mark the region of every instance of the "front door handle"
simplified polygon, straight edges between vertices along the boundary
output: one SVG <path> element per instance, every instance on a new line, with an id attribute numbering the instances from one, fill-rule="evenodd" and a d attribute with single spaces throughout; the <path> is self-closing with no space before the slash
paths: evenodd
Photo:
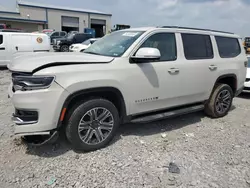
<path id="1" fill-rule="evenodd" d="M 215 65 L 210 65 L 209 68 L 212 72 L 213 71 L 217 69 L 217 66 Z"/>
<path id="2" fill-rule="evenodd" d="M 1 47 L 0 50 L 5 50 L 5 47 Z"/>
<path id="3" fill-rule="evenodd" d="M 18 46 L 16 46 L 16 50 L 18 51 Z"/>
<path id="4" fill-rule="evenodd" d="M 171 74 L 179 73 L 180 72 L 178 68 L 171 68 L 167 71 Z"/>

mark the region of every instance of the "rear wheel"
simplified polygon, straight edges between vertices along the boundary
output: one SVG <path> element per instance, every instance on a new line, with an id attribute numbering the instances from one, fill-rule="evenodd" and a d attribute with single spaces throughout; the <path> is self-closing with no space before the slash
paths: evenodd
<path id="1" fill-rule="evenodd" d="M 93 99 L 82 103 L 76 106 L 73 111 L 68 120 L 68 123 L 66 129 L 66 136 L 76 150 L 91 151 L 96 150 L 104 147 L 108 145 L 115 135 L 115 133 L 119 125 L 119 117 L 118 112 L 116 108 L 110 101 L 103 99 Z"/>
<path id="2" fill-rule="evenodd" d="M 61 45 L 60 51 L 63 52 L 69 52 L 69 47 L 67 45 L 63 45 L 62 47 Z"/>
<path id="3" fill-rule="evenodd" d="M 229 111 L 232 105 L 233 97 L 233 92 L 230 86 L 226 84 L 217 84 L 208 102 L 205 107 L 205 113 L 209 116 L 215 118 L 224 117 Z"/>

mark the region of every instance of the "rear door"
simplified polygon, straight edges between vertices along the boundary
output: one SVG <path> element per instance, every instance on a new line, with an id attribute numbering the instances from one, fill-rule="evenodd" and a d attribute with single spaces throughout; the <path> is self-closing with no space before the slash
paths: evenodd
<path id="1" fill-rule="evenodd" d="M 211 91 L 217 78 L 218 70 L 218 58 L 214 58 L 215 54 L 214 49 L 216 49 L 213 41 L 211 36 L 206 34 L 192 33 L 180 33 L 181 37 L 183 46 L 183 58 L 187 60 L 181 64 L 180 76 L 182 85 L 181 96 L 187 103 L 199 102 L 208 99 Z"/>
<path id="2" fill-rule="evenodd" d="M 45 51 L 50 51 L 50 46 L 49 37 L 45 35 L 33 35 L 32 38 L 32 42 L 33 50 L 34 52 Z"/>

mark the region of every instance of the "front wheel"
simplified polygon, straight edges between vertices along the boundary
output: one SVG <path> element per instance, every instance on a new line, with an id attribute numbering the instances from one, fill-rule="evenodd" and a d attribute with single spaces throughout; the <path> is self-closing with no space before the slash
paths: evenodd
<path id="1" fill-rule="evenodd" d="M 73 111 L 68 120 L 68 123 L 66 129 L 66 135 L 68 139 L 75 149 L 80 150 L 87 151 L 91 151 L 99 149 L 104 147 L 108 145 L 115 135 L 117 129 L 119 125 L 119 115 L 117 110 L 115 106 L 110 101 L 103 99 L 91 99 L 76 106 Z"/>
<path id="2" fill-rule="evenodd" d="M 63 45 L 62 47 L 61 45 L 60 51 L 63 52 L 69 52 L 69 46 L 65 45 Z"/>
<path id="3" fill-rule="evenodd" d="M 228 113 L 232 105 L 233 97 L 234 97 L 232 89 L 229 85 L 225 84 L 217 84 L 209 100 L 205 106 L 205 113 L 209 116 L 214 118 L 218 118 L 223 117 Z"/>

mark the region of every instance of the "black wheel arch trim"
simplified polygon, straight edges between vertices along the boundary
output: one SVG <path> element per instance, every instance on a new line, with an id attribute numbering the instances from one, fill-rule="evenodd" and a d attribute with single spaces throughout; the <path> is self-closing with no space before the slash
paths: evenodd
<path id="1" fill-rule="evenodd" d="M 226 74 L 219 76 L 216 81 L 213 88 L 213 91 L 217 83 L 219 83 L 219 80 L 230 77 L 233 77 L 236 81 L 235 90 L 237 90 L 237 76 L 234 74 Z"/>
<path id="2" fill-rule="evenodd" d="M 124 97 L 119 89 L 118 89 L 114 87 L 97 87 L 99 88 L 95 88 L 80 90 L 78 91 L 73 93 L 67 97 L 67 98 L 64 102 L 64 103 L 60 112 L 60 115 L 58 121 L 57 128 L 59 128 L 64 124 L 62 123 L 64 122 L 60 121 L 60 117 L 62 113 L 64 108 L 66 108 L 67 113 L 69 109 L 67 109 L 67 108 L 72 100 L 77 97 L 81 95 L 93 93 L 106 92 L 112 92 L 117 96 L 118 96 L 120 101 L 119 101 L 121 105 L 121 110 L 120 115 L 121 119 L 121 123 L 126 123 L 130 121 L 129 116 L 127 116 L 126 104 L 125 103 Z"/>

